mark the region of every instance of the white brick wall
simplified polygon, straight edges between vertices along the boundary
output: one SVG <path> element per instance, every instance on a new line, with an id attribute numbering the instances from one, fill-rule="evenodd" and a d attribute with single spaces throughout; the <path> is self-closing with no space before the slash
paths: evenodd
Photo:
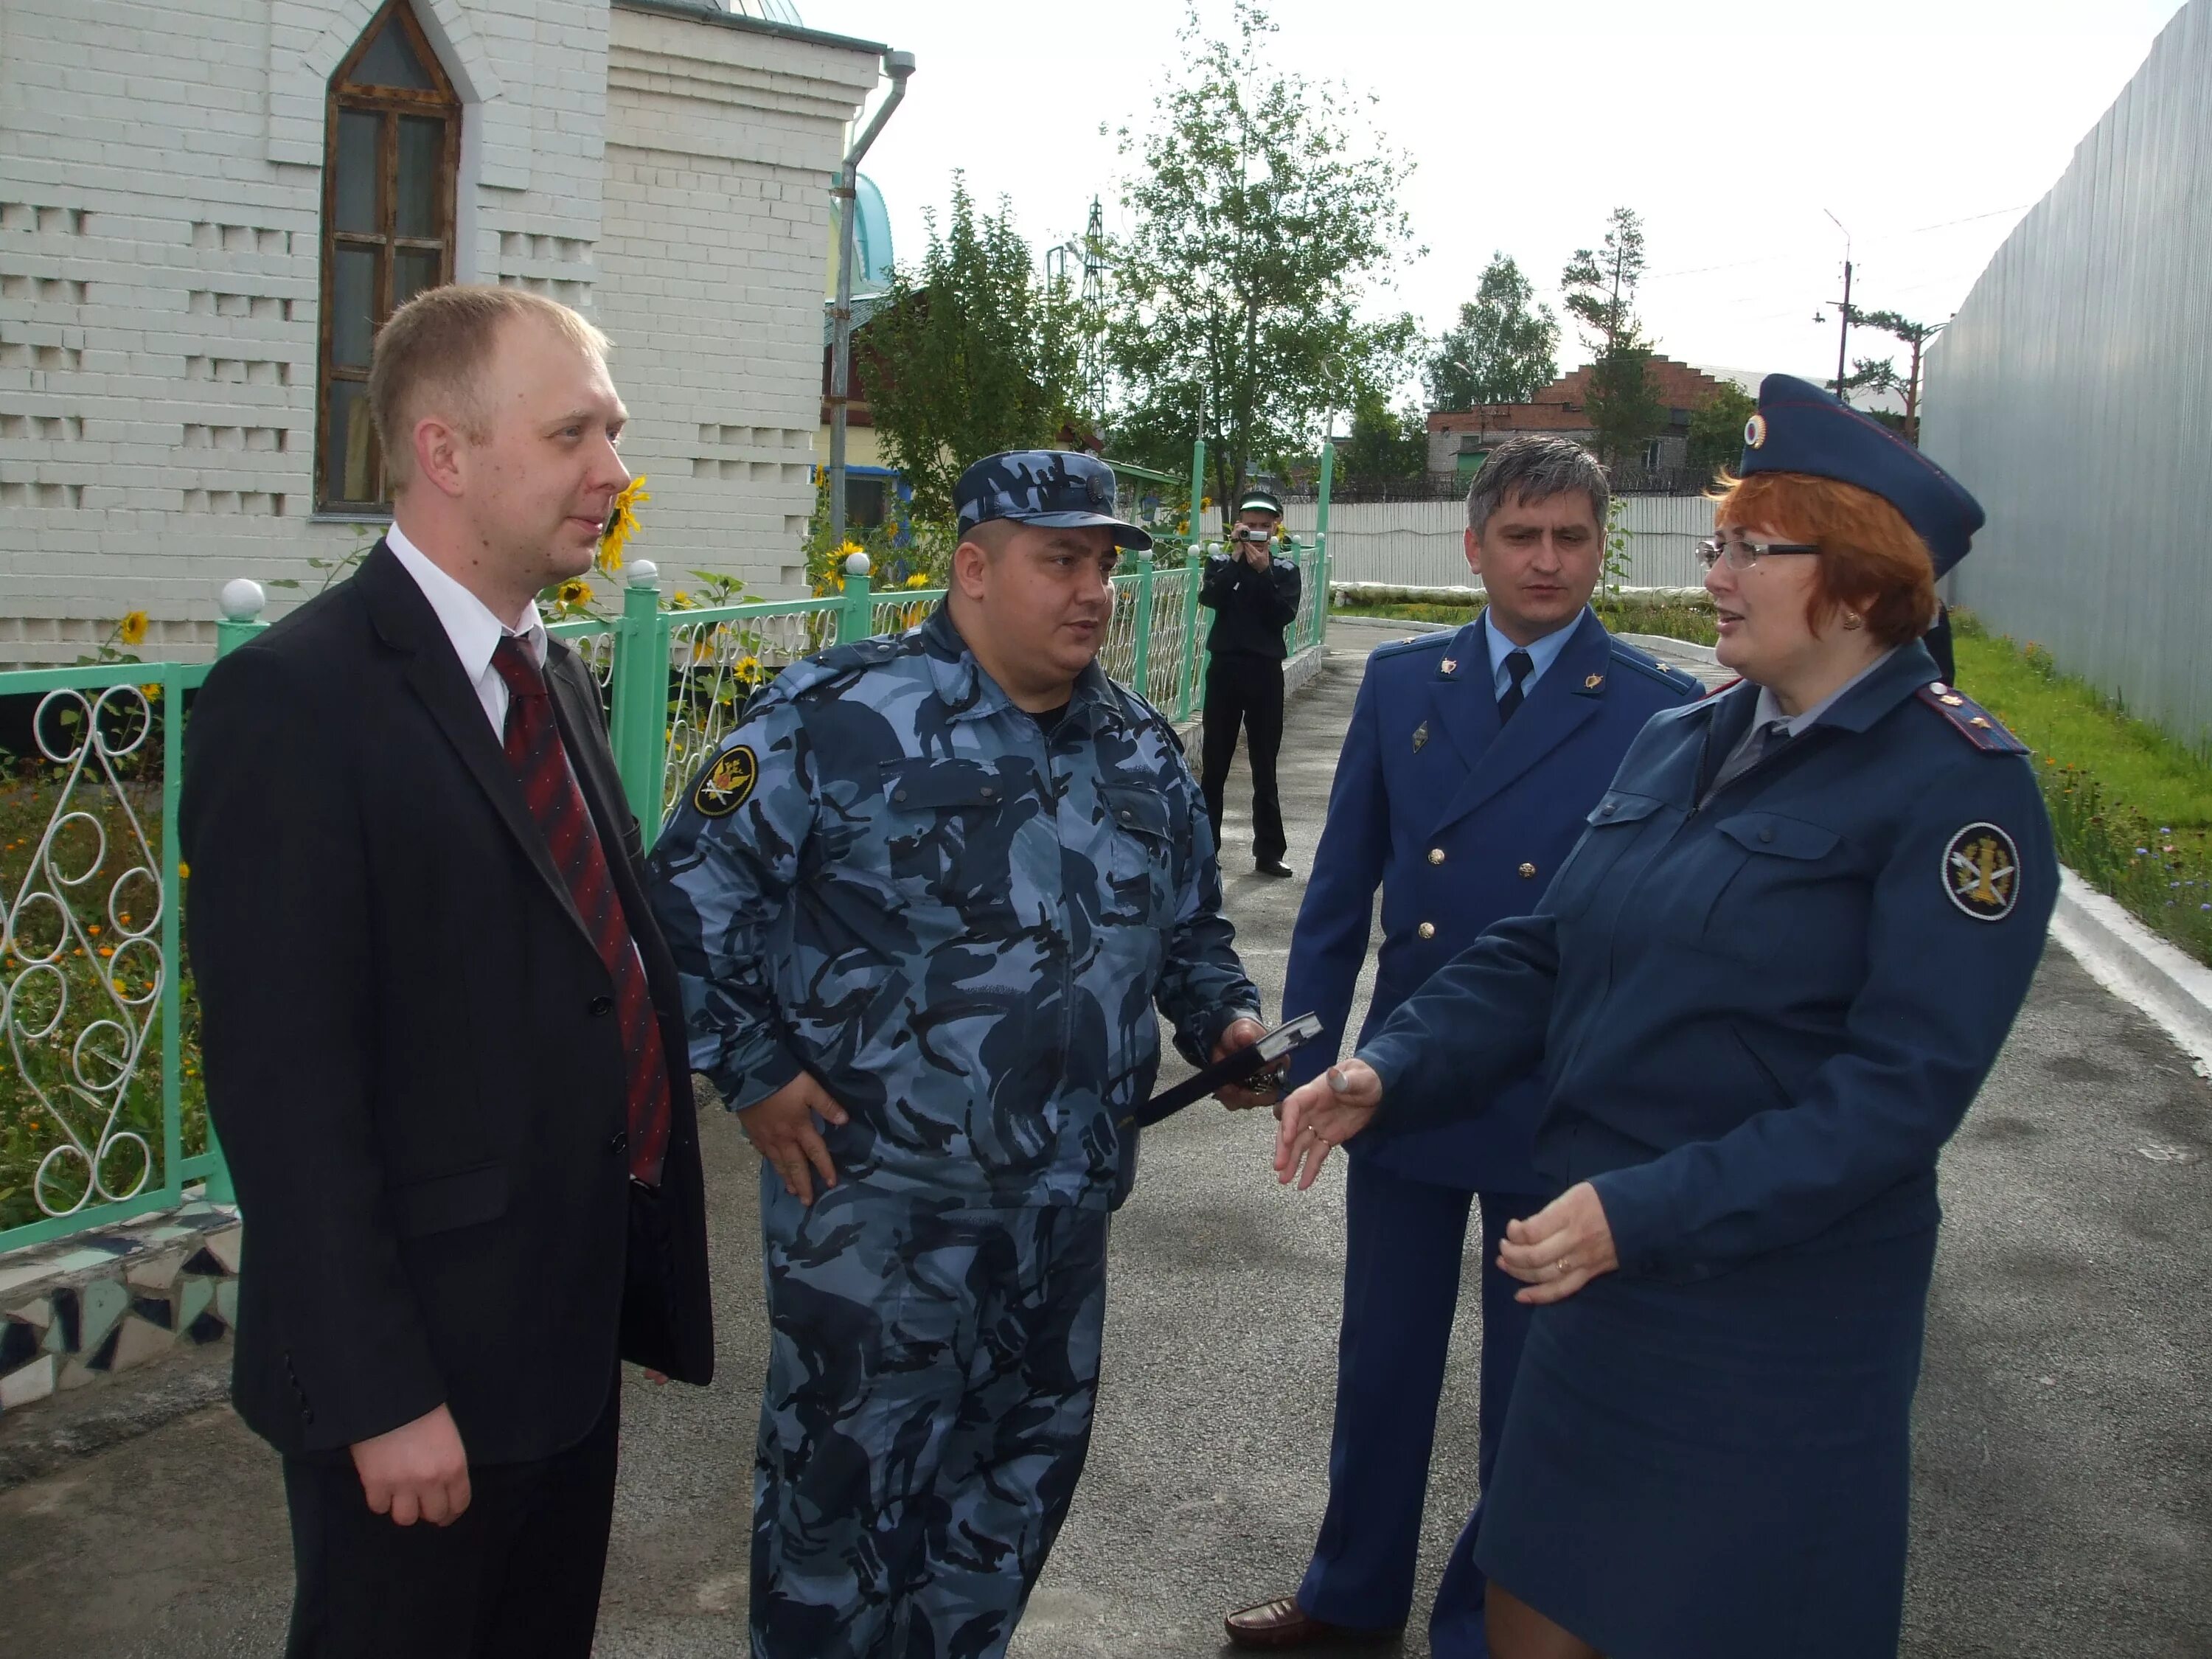
<path id="1" fill-rule="evenodd" d="M 611 15 L 599 321 L 618 344 L 613 374 L 634 416 L 624 455 L 649 477 L 652 494 L 637 550 L 678 580 L 693 568 L 726 571 L 775 596 L 801 592 L 799 544 L 813 502 L 829 188 L 842 155 L 847 125 L 878 78 L 874 53 L 620 8 Z"/>
<path id="2" fill-rule="evenodd" d="M 0 665 L 72 660 L 131 608 L 153 616 L 149 655 L 210 649 L 215 594 L 233 576 L 319 581 L 306 561 L 351 550 L 360 526 L 312 521 L 322 131 L 327 78 L 377 9 L 375 0 L 0 0 Z M 676 569 L 706 562 L 773 583 L 798 538 L 788 520 L 807 511 L 825 243 L 819 204 L 847 120 L 876 76 L 870 54 L 609 9 L 607 0 L 415 0 L 465 104 L 458 270 L 464 279 L 516 282 L 592 312 L 622 346 L 617 368 L 656 495 L 641 551 Z M 682 93 L 609 86 L 609 17 L 625 48 Z M 602 236 L 603 182 L 617 209 Z"/>

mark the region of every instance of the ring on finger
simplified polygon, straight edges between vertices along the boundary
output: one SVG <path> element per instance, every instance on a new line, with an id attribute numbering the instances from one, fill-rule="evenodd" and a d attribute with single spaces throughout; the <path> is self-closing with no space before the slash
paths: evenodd
<path id="1" fill-rule="evenodd" d="M 1563 1256 L 1554 1263 L 1554 1267 L 1562 1276 L 1573 1270 L 1573 1264 L 1571 1259 Z"/>

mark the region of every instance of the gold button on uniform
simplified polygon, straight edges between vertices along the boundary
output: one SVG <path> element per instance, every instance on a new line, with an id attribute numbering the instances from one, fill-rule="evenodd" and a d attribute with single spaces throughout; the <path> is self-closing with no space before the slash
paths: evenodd
<path id="1" fill-rule="evenodd" d="M 1425 921 L 1419 924 L 1417 929 L 1418 937 L 1424 940 L 1434 939 L 1436 928 L 1433 923 Z"/>
<path id="2" fill-rule="evenodd" d="M 1526 879 L 1534 878 L 1537 874 L 1536 866 L 1532 863 L 1524 862 L 1518 866 L 1518 872 L 1521 878 Z"/>
<path id="3" fill-rule="evenodd" d="M 1428 861 L 1432 865 L 1439 865 L 1445 861 L 1446 854 L 1442 848 L 1432 848 L 1427 854 Z"/>

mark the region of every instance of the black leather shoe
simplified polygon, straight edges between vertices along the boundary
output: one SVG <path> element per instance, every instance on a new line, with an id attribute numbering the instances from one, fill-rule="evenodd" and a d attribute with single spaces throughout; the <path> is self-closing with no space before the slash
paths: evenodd
<path id="1" fill-rule="evenodd" d="M 1255 870 L 1259 874 L 1273 878 L 1291 878 L 1295 872 L 1280 858 L 1270 860 L 1259 860 L 1255 861 Z"/>

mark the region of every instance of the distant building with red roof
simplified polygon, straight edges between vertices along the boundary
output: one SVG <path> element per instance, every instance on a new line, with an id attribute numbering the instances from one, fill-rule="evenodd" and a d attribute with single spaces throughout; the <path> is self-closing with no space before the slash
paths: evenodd
<path id="1" fill-rule="evenodd" d="M 1594 436 L 1587 410 L 1588 387 L 1592 368 L 1584 365 L 1545 387 L 1530 402 L 1481 405 L 1467 410 L 1433 410 L 1427 418 L 1430 474 L 1434 477 L 1470 478 L 1491 449 L 1503 439 L 1522 432 L 1553 433 L 1587 444 Z M 1665 420 L 1661 431 L 1648 442 L 1643 457 L 1630 459 L 1648 473 L 1664 473 L 1685 468 L 1690 414 L 1732 384 L 1686 363 L 1655 356 L 1649 366 Z"/>

